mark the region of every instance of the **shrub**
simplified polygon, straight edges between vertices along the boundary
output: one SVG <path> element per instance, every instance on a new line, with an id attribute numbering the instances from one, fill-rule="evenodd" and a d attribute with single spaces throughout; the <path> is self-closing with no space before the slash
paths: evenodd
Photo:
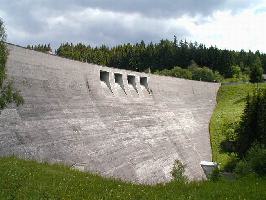
<path id="1" fill-rule="evenodd" d="M 221 82 L 225 79 L 224 78 L 218 71 L 214 71 L 214 82 Z"/>
<path id="2" fill-rule="evenodd" d="M 252 171 L 260 175 L 266 175 L 266 148 L 262 145 L 256 145 L 250 149 L 247 155 L 247 162 L 248 162 L 250 167 Z"/>
<path id="3" fill-rule="evenodd" d="M 177 160 L 175 160 L 173 168 L 171 172 L 172 178 L 173 176 L 173 181 L 182 182 L 187 182 L 188 178 L 186 177 L 184 173 L 185 173 L 185 165 L 183 165 L 181 161 Z"/>
<path id="4" fill-rule="evenodd" d="M 237 132 L 236 134 L 235 128 L 231 127 L 229 127 L 225 132 L 226 139 L 229 141 L 234 142 L 237 140 L 238 136 Z"/>
<path id="5" fill-rule="evenodd" d="M 211 82 L 217 82 L 216 78 L 219 79 L 221 79 L 221 74 L 220 76 L 218 72 L 215 73 L 210 69 L 206 67 L 200 68 L 202 67 L 198 67 L 192 66 L 194 67 L 189 67 L 188 69 L 192 74 L 192 79 L 195 80 Z"/>
<path id="6" fill-rule="evenodd" d="M 251 172 L 253 172 L 259 175 L 266 175 L 266 148 L 262 145 L 256 145 L 252 147 L 251 147 L 247 154 L 245 161 L 244 159 L 238 162 L 235 169 L 236 174 L 241 175 L 245 175 Z"/>
<path id="7" fill-rule="evenodd" d="M 240 160 L 237 164 L 234 171 L 237 175 L 242 176 L 249 174 L 252 170 L 251 169 L 247 161 L 245 160 Z"/>
<path id="8" fill-rule="evenodd" d="M 241 69 L 238 65 L 233 65 L 235 66 L 231 66 L 232 77 L 238 79 L 239 79 L 242 74 Z"/>
<path id="9" fill-rule="evenodd" d="M 237 163 L 234 170 L 237 175 L 241 176 L 246 175 L 250 173 L 255 173 L 259 175 L 266 175 L 266 148 L 262 145 L 254 145 L 254 146 L 250 148 L 250 149 L 247 153 L 246 157 L 241 160 L 238 162 Z M 235 162 L 234 160 L 233 163 Z"/>
<path id="10" fill-rule="evenodd" d="M 183 68 L 177 66 L 172 69 L 168 70 L 169 69 L 165 69 L 161 71 L 156 71 L 155 74 L 169 76 L 180 78 L 188 79 L 192 79 L 192 75 L 191 72 L 186 69 L 181 69 Z"/>
<path id="11" fill-rule="evenodd" d="M 191 72 L 188 71 L 188 70 L 180 68 L 181 67 L 174 67 L 172 70 L 173 76 L 176 77 L 187 79 L 192 79 L 192 75 Z"/>
<path id="12" fill-rule="evenodd" d="M 229 158 L 223 169 L 224 171 L 229 172 L 233 172 L 236 167 L 237 163 L 239 162 L 239 158 L 236 154 L 232 153 Z"/>
<path id="13" fill-rule="evenodd" d="M 191 65 L 188 69 L 184 69 L 180 67 L 177 66 L 171 69 L 165 69 L 160 71 L 156 71 L 155 74 L 159 75 L 172 76 L 174 77 L 187 79 L 194 80 L 212 82 L 219 82 L 223 80 L 223 77 L 216 71 L 214 72 L 210 69 L 206 67 L 201 68 L 196 65 Z"/>
<path id="14" fill-rule="evenodd" d="M 227 122 L 229 123 L 225 123 L 222 127 L 222 131 L 223 131 L 225 136 L 225 140 L 221 142 L 221 149 L 225 152 L 235 152 L 236 148 L 236 144 L 238 139 L 238 132 L 237 132 L 239 125 L 237 122 Z"/>

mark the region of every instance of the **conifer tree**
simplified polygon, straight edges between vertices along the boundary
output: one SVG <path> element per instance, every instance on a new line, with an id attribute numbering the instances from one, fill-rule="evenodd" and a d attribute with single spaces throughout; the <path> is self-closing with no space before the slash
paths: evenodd
<path id="1" fill-rule="evenodd" d="M 238 152 L 240 156 L 244 156 L 251 146 L 257 143 L 260 144 L 266 145 L 266 90 L 257 89 L 254 93 L 253 95 L 249 95 L 247 98 L 246 105 L 241 120 L 238 132 L 239 133 L 237 143 L 237 152 Z"/>
<path id="2" fill-rule="evenodd" d="M 225 77 L 232 78 L 234 74 L 231 66 L 240 66 L 241 73 L 247 76 L 250 74 L 250 68 L 254 68 L 254 73 L 261 70 L 252 66 L 257 66 L 255 63 L 257 57 L 261 60 L 260 65 L 266 69 L 266 55 L 259 52 L 254 53 L 250 51 L 246 52 L 242 49 L 240 52 L 228 50 L 223 50 L 219 49 L 215 46 L 207 47 L 202 44 L 195 43 L 180 40 L 179 42 L 175 36 L 173 41 L 167 40 L 162 40 L 158 43 L 150 43 L 146 45 L 144 41 L 134 44 L 124 44 L 115 46 L 110 48 L 104 45 L 97 47 L 86 46 L 83 44 L 76 44 L 76 45 L 67 43 L 63 44 L 56 50 L 57 55 L 76 60 L 123 69 L 142 71 L 149 69 L 153 72 L 166 69 L 169 70 L 173 69 L 178 66 L 186 70 L 189 66 L 192 59 L 201 67 L 205 66 Z"/>
<path id="3" fill-rule="evenodd" d="M 256 57 L 251 68 L 250 77 L 250 81 L 251 83 L 255 83 L 262 82 L 263 78 L 262 79 L 263 71 L 262 64 L 260 59 L 257 55 Z"/>

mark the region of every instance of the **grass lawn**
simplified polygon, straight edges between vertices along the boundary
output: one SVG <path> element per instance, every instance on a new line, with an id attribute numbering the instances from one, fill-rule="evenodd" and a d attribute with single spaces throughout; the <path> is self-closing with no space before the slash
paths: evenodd
<path id="1" fill-rule="evenodd" d="M 174 182 L 163 185 L 148 186 L 126 183 L 115 180 L 103 178 L 99 176 L 81 172 L 59 165 L 51 165 L 38 163 L 34 161 L 26 161 L 12 157 L 10 158 L 0 158 L 0 199 L 18 199 L 22 200 L 39 199 L 107 199 L 113 199 L 138 200 L 145 199 L 149 200 L 158 199 L 211 199 L 266 199 L 266 192 L 265 188 L 266 182 L 266 178 L 261 178 L 254 176 L 245 177 L 237 180 L 223 180 L 216 182 L 209 181 L 185 184 L 175 183 Z"/>
<path id="2" fill-rule="evenodd" d="M 239 85 L 224 85 L 219 89 L 217 97 L 217 105 L 215 110 L 212 116 L 210 126 L 211 144 L 212 146 L 213 160 L 221 164 L 222 168 L 225 165 L 230 157 L 230 154 L 223 152 L 220 146 L 221 142 L 225 139 L 225 131 L 232 122 L 236 122 L 240 121 L 240 118 L 243 112 L 245 105 L 245 99 L 249 92 L 251 94 L 256 87 L 256 85 L 252 84 L 241 84 Z M 259 84 L 259 88 L 266 88 L 266 83 L 261 83 L 263 84 Z"/>

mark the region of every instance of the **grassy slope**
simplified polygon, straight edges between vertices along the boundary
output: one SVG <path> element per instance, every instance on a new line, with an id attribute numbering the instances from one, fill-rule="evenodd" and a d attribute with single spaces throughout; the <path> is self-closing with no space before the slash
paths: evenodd
<path id="1" fill-rule="evenodd" d="M 224 85 L 219 89 L 217 99 L 217 105 L 212 117 L 210 125 L 211 140 L 213 156 L 213 160 L 221 164 L 221 166 L 224 166 L 228 160 L 230 155 L 221 151 L 220 144 L 225 138 L 224 129 L 228 128 L 228 124 L 239 121 L 244 109 L 245 103 L 245 98 L 247 94 L 252 92 L 256 86 L 252 84 L 242 84 L 240 85 Z M 262 88 L 266 88 L 266 84 L 260 84 L 259 87 Z"/>
<path id="2" fill-rule="evenodd" d="M 148 186 L 131 184 L 104 178 L 86 173 L 79 172 L 60 165 L 54 165 L 42 164 L 31 161 L 26 161 L 11 157 L 12 158 L 0 158 L 0 199 L 84 199 L 124 199 L 128 200 L 133 199 L 139 200 L 144 199 L 224 199 L 266 199 L 266 192 L 265 188 L 266 180 L 258 177 L 252 176 L 233 181 L 205 182 L 185 184 L 171 183 L 164 185 Z"/>

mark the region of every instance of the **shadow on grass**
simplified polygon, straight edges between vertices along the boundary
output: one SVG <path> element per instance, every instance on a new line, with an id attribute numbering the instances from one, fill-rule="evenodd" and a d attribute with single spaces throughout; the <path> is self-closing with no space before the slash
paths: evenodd
<path id="1" fill-rule="evenodd" d="M 246 102 L 246 96 L 245 96 L 241 98 L 236 100 L 235 102 L 234 100 L 234 104 L 238 104 L 241 103 Z"/>
<path id="2" fill-rule="evenodd" d="M 231 153 L 236 151 L 236 142 L 230 141 L 226 139 L 222 141 L 220 145 L 220 153 Z"/>

